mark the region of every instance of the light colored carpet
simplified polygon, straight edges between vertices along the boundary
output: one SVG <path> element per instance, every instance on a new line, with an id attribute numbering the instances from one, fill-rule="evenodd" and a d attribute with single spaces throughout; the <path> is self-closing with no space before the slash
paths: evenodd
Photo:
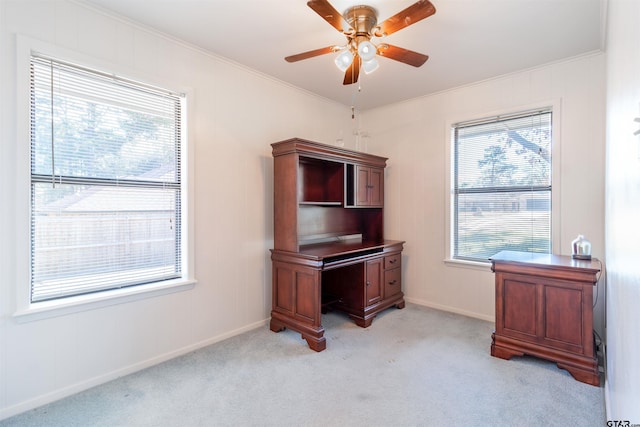
<path id="1" fill-rule="evenodd" d="M 0 426 L 106 426 L 526 426 L 604 426 L 605 421 L 603 389 L 578 382 L 553 363 L 527 357 L 507 361 L 489 356 L 493 323 L 408 304 L 404 310 L 390 309 L 379 315 L 368 329 L 358 327 L 342 314 L 333 312 L 322 316 L 328 348 L 320 354 L 310 350 L 297 332 L 287 330 L 275 334 L 266 327 L 251 331 L 142 371 L 0 422 Z"/>

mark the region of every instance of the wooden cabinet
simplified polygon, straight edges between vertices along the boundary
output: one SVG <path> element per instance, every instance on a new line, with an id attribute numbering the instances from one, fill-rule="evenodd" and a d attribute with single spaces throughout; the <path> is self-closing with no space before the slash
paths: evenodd
<path id="1" fill-rule="evenodd" d="M 380 168 L 361 166 L 355 166 L 356 182 L 356 206 L 381 207 L 384 205 L 384 170 Z"/>
<path id="2" fill-rule="evenodd" d="M 382 208 L 384 205 L 384 167 L 381 167 L 358 164 L 346 164 L 346 183 L 345 206 L 354 208 L 363 207 L 373 207 Z"/>
<path id="3" fill-rule="evenodd" d="M 559 367 L 567 370 L 577 380 L 594 385 L 599 385 L 599 372 L 593 332 L 593 289 L 598 280 L 601 266 L 598 260 L 575 260 L 567 256 L 504 251 L 492 256 L 492 269 L 495 273 L 496 302 L 495 306 L 496 320 L 495 331 L 492 336 L 491 355 L 509 360 L 512 356 L 527 354 L 556 362 Z"/>
<path id="4" fill-rule="evenodd" d="M 274 245 L 271 256 L 273 265 L 271 330 L 277 332 L 287 328 L 299 331 L 310 347 L 319 352 L 327 347 L 320 316 L 324 310 L 335 309 L 345 311 L 359 326 L 368 327 L 379 312 L 393 306 L 403 309 L 404 301 L 401 286 L 401 255 L 404 241 L 385 240 L 383 231 L 384 177 L 386 158 L 299 139 L 292 139 L 272 144 L 274 161 Z"/>

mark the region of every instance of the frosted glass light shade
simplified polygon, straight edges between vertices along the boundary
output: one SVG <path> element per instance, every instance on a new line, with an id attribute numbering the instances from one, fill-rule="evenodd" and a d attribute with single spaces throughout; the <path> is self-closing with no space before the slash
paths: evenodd
<path id="1" fill-rule="evenodd" d="M 378 69 L 379 65 L 378 61 L 375 58 L 368 61 L 364 61 L 362 66 L 365 73 L 369 74 L 373 72 Z"/>
<path id="2" fill-rule="evenodd" d="M 343 72 L 347 70 L 348 68 L 352 63 L 354 58 L 352 53 L 348 50 L 345 50 L 339 54 L 335 59 L 335 63 L 338 68 Z"/>
<path id="3" fill-rule="evenodd" d="M 376 54 L 376 47 L 371 42 L 367 41 L 363 41 L 358 44 L 358 54 L 364 62 L 369 61 L 375 58 Z"/>

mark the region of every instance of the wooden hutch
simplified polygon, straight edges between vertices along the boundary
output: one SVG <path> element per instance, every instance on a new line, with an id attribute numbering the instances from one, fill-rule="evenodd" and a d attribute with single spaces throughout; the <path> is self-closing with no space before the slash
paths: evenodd
<path id="1" fill-rule="evenodd" d="M 401 289 L 401 254 L 404 242 L 385 240 L 383 230 L 384 192 L 384 170 L 387 158 L 295 138 L 271 144 L 274 163 L 274 247 L 271 251 L 272 267 L 272 306 L 270 328 L 275 333 L 287 328 L 300 332 L 312 350 L 321 351 L 327 347 L 320 315 L 330 307 L 346 312 L 360 327 L 368 327 L 379 312 L 392 306 L 403 308 L 405 303 Z"/>

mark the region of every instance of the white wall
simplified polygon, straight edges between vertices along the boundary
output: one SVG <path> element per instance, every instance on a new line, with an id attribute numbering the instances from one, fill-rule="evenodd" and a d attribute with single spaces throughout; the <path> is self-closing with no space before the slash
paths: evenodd
<path id="1" fill-rule="evenodd" d="M 614 420 L 628 420 L 633 424 L 640 424 L 640 260 L 640 227 L 638 223 L 640 216 L 640 135 L 633 135 L 640 127 L 634 120 L 640 116 L 640 2 L 631 0 L 609 0 L 607 46 L 607 145 L 606 198 L 606 246 L 608 278 L 607 289 L 607 386 L 608 418 Z"/>
<path id="2" fill-rule="evenodd" d="M 497 113 L 518 112 L 534 106 L 555 105 L 554 118 L 559 125 L 559 133 L 555 134 L 556 151 L 554 161 L 559 168 L 559 175 L 554 177 L 553 191 L 561 196 L 553 208 L 559 215 L 553 224 L 555 239 L 553 250 L 556 254 L 571 255 L 571 241 L 579 234 L 585 234 L 592 243 L 594 256 L 604 260 L 604 109 L 605 55 L 597 53 L 490 80 L 421 98 L 364 112 L 361 118 L 362 131 L 369 136 L 365 138 L 367 150 L 389 157 L 386 183 L 385 234 L 389 238 L 406 240 L 403 277 L 407 300 L 413 302 L 494 321 L 494 278 L 488 267 L 479 268 L 445 263 L 448 231 L 447 206 L 449 202 L 449 189 L 446 182 L 449 166 L 450 125 L 457 121 L 486 117 Z M 599 298 L 596 327 L 601 333 L 603 328 L 603 298 Z"/>
<path id="3" fill-rule="evenodd" d="M 75 2 L 59 0 L 39 1 L 0 0 L 0 125 L 0 233 L 0 419 L 220 339 L 266 324 L 271 308 L 271 268 L 268 250 L 272 243 L 272 164 L 270 143 L 295 136 L 331 144 L 342 130 L 347 148 L 354 145 L 350 109 L 289 86 Z M 29 165 L 16 163 L 17 147 L 29 141 L 17 140 L 16 122 L 25 118 L 16 116 L 17 97 L 29 96 L 16 90 L 16 34 L 70 50 L 118 69 L 112 71 L 157 83 L 191 89 L 189 136 L 193 143 L 195 162 L 195 278 L 199 281 L 192 290 L 41 320 L 19 323 L 14 317 L 17 287 L 30 286 L 19 279 L 28 265 L 18 264 L 15 248 L 27 244 L 29 236 L 16 232 L 16 225 L 26 206 L 14 206 L 17 200 L 16 176 Z"/>
<path id="4" fill-rule="evenodd" d="M 604 259 L 604 54 L 587 56 L 362 113 L 362 128 L 370 137 L 353 140 L 349 110 L 141 28 L 70 1 L 0 0 L 0 201 L 0 419 L 180 353 L 263 324 L 270 311 L 270 266 L 268 251 L 272 242 L 272 176 L 270 143 L 294 136 L 331 143 L 342 130 L 347 146 L 390 157 L 386 180 L 385 234 L 390 238 L 407 240 L 404 256 L 404 288 L 409 301 L 492 320 L 494 305 L 493 276 L 489 270 L 445 265 L 446 219 L 447 123 L 542 103 L 560 101 L 562 121 L 559 138 L 562 165 L 559 190 L 562 196 L 556 253 L 568 254 L 570 241 L 580 232 L 592 240 L 594 255 Z M 17 198 L 14 182 L 21 166 L 15 163 L 17 142 L 15 109 L 16 93 L 15 34 L 21 34 L 113 64 L 142 77 L 192 89 L 193 99 L 190 133 L 195 149 L 195 275 L 198 283 L 193 290 L 23 324 L 14 320 L 16 286 L 29 286 L 17 281 L 21 266 L 16 264 L 14 247 L 29 237 L 14 232 L 19 208 L 13 206 Z M 621 415 L 629 388 L 624 386 L 621 372 L 617 379 Z M 625 355 L 624 336 L 616 337 L 621 348 L 616 361 L 627 360 L 639 347 Z M 628 313 L 626 319 L 638 323 L 638 314 Z M 617 294 L 622 299 L 635 295 L 629 291 Z"/>

